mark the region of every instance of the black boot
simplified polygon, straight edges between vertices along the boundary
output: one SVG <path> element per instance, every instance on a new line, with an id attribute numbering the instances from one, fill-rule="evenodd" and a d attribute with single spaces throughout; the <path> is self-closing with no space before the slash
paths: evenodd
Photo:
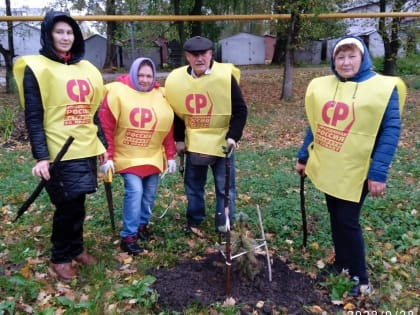
<path id="1" fill-rule="evenodd" d="M 136 256 L 140 254 L 143 250 L 137 243 L 137 237 L 135 236 L 128 236 L 130 237 L 126 237 L 122 238 L 120 245 L 121 250 L 122 250 L 130 255 Z"/>
<path id="2" fill-rule="evenodd" d="M 147 225 L 142 225 L 138 227 L 138 231 L 137 236 L 143 241 L 148 242 L 150 238 L 150 233 L 147 227 Z"/>

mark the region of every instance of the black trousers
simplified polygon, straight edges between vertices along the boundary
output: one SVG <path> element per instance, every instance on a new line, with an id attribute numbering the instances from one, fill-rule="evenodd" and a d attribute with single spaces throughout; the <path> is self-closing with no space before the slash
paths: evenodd
<path id="1" fill-rule="evenodd" d="M 367 271 L 363 233 L 359 223 L 361 209 L 366 196 L 368 192 L 367 181 L 364 186 L 361 198 L 358 203 L 340 199 L 326 194 L 326 201 L 330 217 L 330 221 L 335 254 L 335 264 L 339 269 L 344 268 L 349 269 L 349 273 L 351 277 L 358 276 L 361 284 L 368 284 L 368 275 Z"/>
<path id="2" fill-rule="evenodd" d="M 51 261 L 57 264 L 71 262 L 73 258 L 82 253 L 84 249 L 83 244 L 83 227 L 86 213 L 85 208 L 85 203 L 86 195 L 83 194 L 76 198 L 55 204 L 56 208 L 53 218 L 53 222 L 51 240 L 52 244 L 51 255 Z"/>

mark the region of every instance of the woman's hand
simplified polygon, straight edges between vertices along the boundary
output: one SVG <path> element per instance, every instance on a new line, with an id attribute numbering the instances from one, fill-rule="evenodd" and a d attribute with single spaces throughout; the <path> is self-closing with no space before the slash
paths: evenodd
<path id="1" fill-rule="evenodd" d="M 378 182 L 379 181 L 368 180 L 368 189 L 373 198 L 377 198 L 383 196 L 386 187 L 386 183 Z"/>
<path id="2" fill-rule="evenodd" d="M 305 176 L 305 172 L 306 166 L 305 164 L 299 163 L 299 161 L 296 161 L 295 169 L 297 173 L 301 176 Z"/>
<path id="3" fill-rule="evenodd" d="M 38 176 L 44 178 L 45 180 L 49 180 L 50 178 L 49 166 L 50 166 L 49 160 L 41 160 L 37 162 L 37 163 L 32 169 L 32 175 L 34 176 Z"/>

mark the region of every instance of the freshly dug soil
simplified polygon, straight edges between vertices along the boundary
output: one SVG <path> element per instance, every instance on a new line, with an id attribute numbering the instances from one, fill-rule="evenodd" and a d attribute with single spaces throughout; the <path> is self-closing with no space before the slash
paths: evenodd
<path id="1" fill-rule="evenodd" d="M 315 288 L 315 283 L 307 275 L 291 270 L 287 264 L 278 259 L 274 259 L 272 266 L 272 279 L 270 283 L 267 261 L 265 256 L 258 256 L 258 261 L 262 266 L 260 272 L 251 280 L 242 277 L 232 267 L 230 296 L 235 300 L 235 304 L 241 306 L 241 314 L 252 314 L 256 311 L 260 314 L 312 314 L 311 307 L 318 306 L 323 310 L 332 313 L 332 306 L 327 297 Z M 223 304 L 227 297 L 226 292 L 226 280 L 224 260 L 220 254 L 214 253 L 205 256 L 199 261 L 193 259 L 180 263 L 172 269 L 161 269 L 155 268 L 149 272 L 157 278 L 152 287 L 159 292 L 160 307 L 164 310 L 171 310 L 181 312 L 189 305 L 195 304 L 205 308 L 216 302 Z M 234 259 L 232 265 L 236 264 Z"/>

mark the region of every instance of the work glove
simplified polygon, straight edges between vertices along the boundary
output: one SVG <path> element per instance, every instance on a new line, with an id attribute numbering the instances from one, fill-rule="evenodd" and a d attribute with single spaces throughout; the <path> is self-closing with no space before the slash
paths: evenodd
<path id="1" fill-rule="evenodd" d="M 107 176 L 108 176 L 108 171 L 111 170 L 113 175 L 115 172 L 115 170 L 113 160 L 108 160 L 107 162 L 101 165 L 100 166 L 100 172 L 101 172 Z"/>
<path id="2" fill-rule="evenodd" d="M 172 160 L 168 160 L 168 172 L 171 173 L 175 173 L 176 171 L 176 162 L 173 158 Z"/>
<path id="3" fill-rule="evenodd" d="M 181 155 L 185 153 L 186 147 L 185 142 L 183 141 L 179 141 L 177 142 L 176 143 L 176 151 L 178 155 Z"/>

